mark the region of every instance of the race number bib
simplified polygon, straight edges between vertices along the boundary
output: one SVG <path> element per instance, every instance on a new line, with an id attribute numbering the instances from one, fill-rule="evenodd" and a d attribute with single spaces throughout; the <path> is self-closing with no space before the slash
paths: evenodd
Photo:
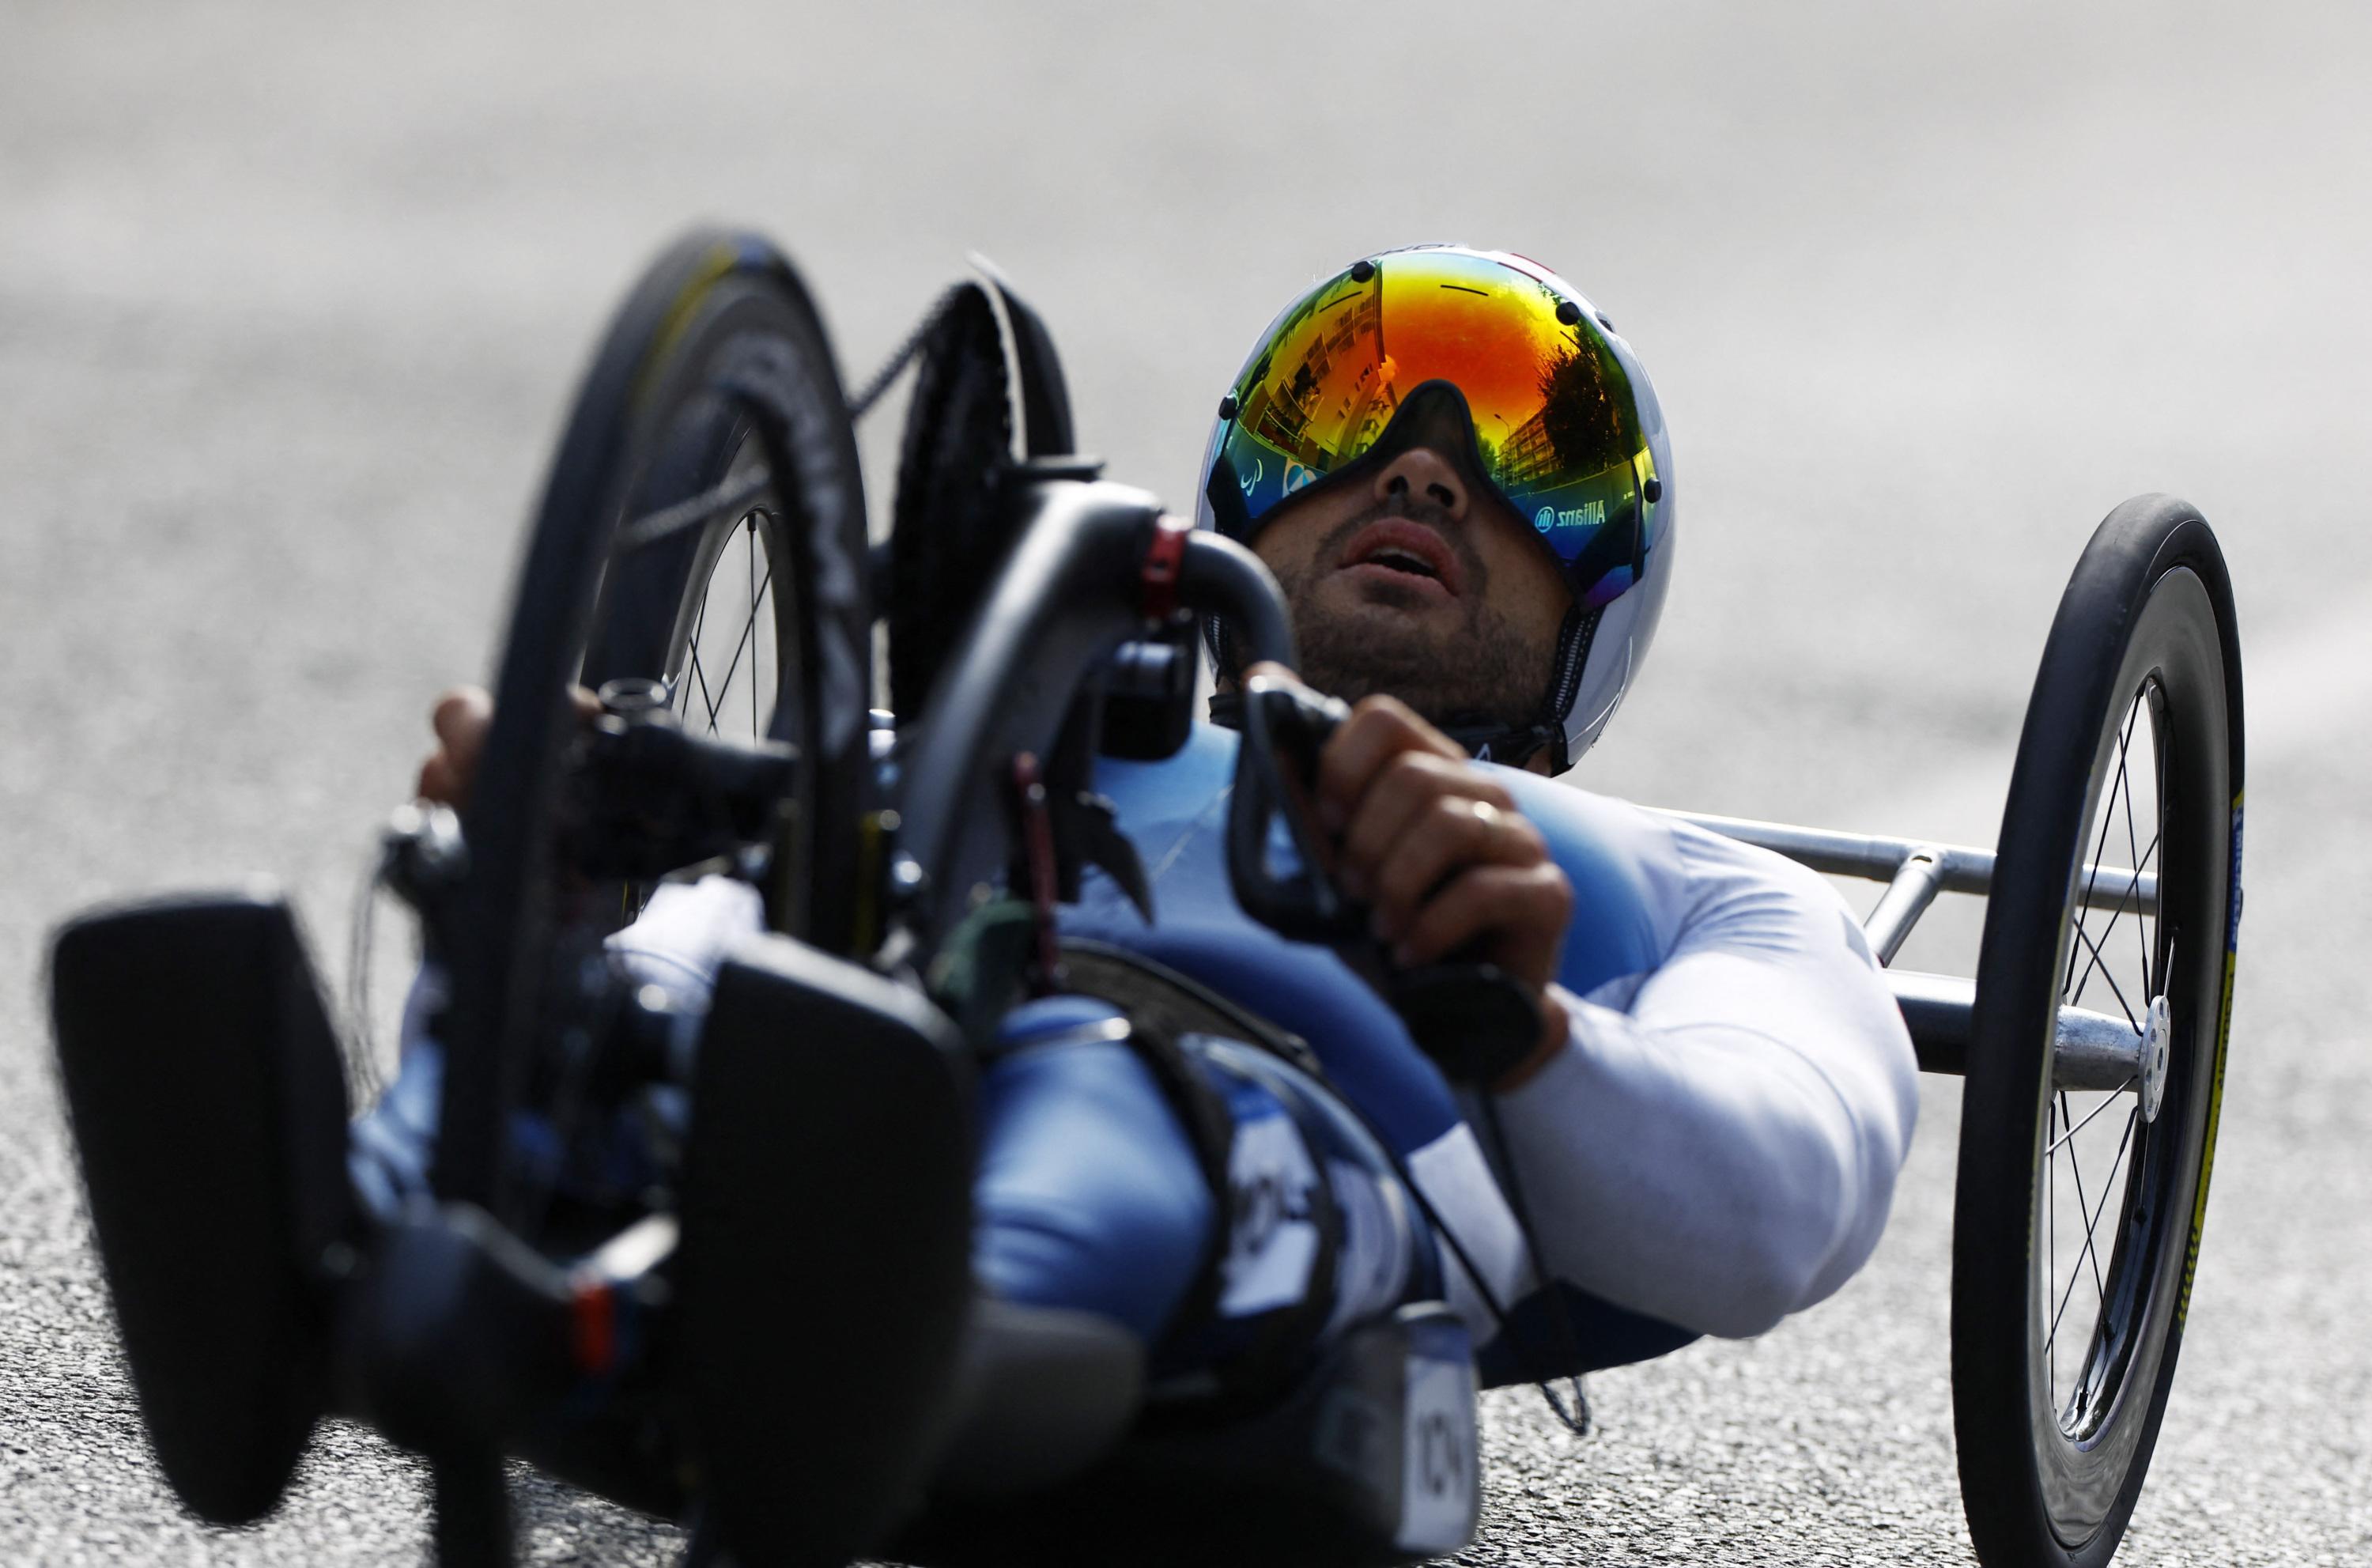
<path id="1" fill-rule="evenodd" d="M 1405 1551 L 1429 1556 L 1456 1551 L 1468 1542 L 1474 1526 L 1479 1481 L 1479 1445 L 1471 1365 L 1413 1357 L 1408 1364 L 1403 1421 L 1401 1512 L 1395 1544 Z"/>

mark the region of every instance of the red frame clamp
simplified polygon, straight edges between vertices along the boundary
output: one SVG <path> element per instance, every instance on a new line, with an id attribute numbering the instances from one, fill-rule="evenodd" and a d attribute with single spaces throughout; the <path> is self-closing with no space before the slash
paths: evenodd
<path id="1" fill-rule="evenodd" d="M 606 1377 L 617 1365 L 619 1341 L 615 1291 L 610 1282 L 596 1277 L 578 1281 L 570 1301 L 570 1336 L 573 1357 L 579 1373 L 591 1377 Z"/>
<path id="2" fill-rule="evenodd" d="M 1141 567 L 1141 611 L 1147 621 L 1166 621 L 1177 610 L 1180 580 L 1192 526 L 1180 518 L 1166 515 L 1158 517 Z"/>

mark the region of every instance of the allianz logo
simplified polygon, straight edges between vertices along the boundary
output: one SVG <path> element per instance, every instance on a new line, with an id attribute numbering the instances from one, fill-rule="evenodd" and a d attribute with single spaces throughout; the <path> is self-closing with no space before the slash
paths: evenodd
<path id="1" fill-rule="evenodd" d="M 1598 527 L 1605 522 L 1605 504 L 1603 500 L 1593 500 L 1573 508 L 1560 509 L 1546 505 L 1540 506 L 1533 519 L 1537 531 L 1545 534 L 1558 525 Z"/>

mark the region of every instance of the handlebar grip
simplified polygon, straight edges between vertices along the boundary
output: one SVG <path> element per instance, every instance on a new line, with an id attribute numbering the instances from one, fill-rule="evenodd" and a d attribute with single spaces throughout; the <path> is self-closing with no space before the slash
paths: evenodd
<path id="1" fill-rule="evenodd" d="M 1189 536 L 1180 567 L 1178 590 L 1180 599 L 1192 607 L 1222 616 L 1242 645 L 1248 662 L 1274 661 L 1291 669 L 1298 667 L 1297 650 L 1282 589 L 1264 563 L 1246 546 L 1207 530 L 1198 530 Z"/>
<path id="2" fill-rule="evenodd" d="M 1318 844 L 1305 810 L 1296 809 L 1277 753 L 1287 751 L 1306 787 L 1314 778 L 1319 752 L 1349 710 L 1340 700 L 1321 697 L 1298 684 L 1254 676 L 1244 687 L 1243 727 L 1228 811 L 1227 847 L 1230 878 L 1239 902 L 1250 916 L 1293 940 L 1330 943 L 1355 940 L 1366 935 L 1359 910 L 1343 898 L 1323 868 Z M 1296 874 L 1282 878 L 1269 873 L 1267 860 L 1271 822 L 1282 815 L 1301 864 Z"/>
<path id="3" fill-rule="evenodd" d="M 1502 1077 L 1530 1055 L 1542 1028 L 1541 1010 L 1533 994 L 1524 984 L 1489 962 L 1453 960 L 1399 971 L 1390 978 L 1385 994 L 1419 1046 L 1454 1084 L 1485 1086 Z"/>
<path id="4" fill-rule="evenodd" d="M 1284 769 L 1293 767 L 1305 784 L 1314 782 L 1320 752 L 1349 712 L 1345 704 L 1293 682 L 1253 677 L 1244 686 L 1242 735 L 1227 828 L 1228 869 L 1238 899 L 1249 914 L 1291 939 L 1329 944 L 1355 950 L 1416 1042 L 1453 1083 L 1482 1086 L 1495 1082 L 1529 1056 L 1542 1027 L 1539 1001 L 1527 986 L 1494 965 L 1464 955 L 1408 970 L 1394 969 L 1370 939 L 1365 910 L 1342 894 L 1326 870 L 1305 810 L 1292 797 Z M 1266 867 L 1271 821 L 1282 815 L 1302 865 L 1293 877 L 1276 877 Z"/>

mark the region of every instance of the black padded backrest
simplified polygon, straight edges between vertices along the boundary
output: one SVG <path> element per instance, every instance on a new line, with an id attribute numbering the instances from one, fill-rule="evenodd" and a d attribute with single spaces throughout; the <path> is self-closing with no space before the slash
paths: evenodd
<path id="1" fill-rule="evenodd" d="M 952 1411 L 950 1388 L 970 1299 L 971 1141 L 967 1066 L 958 1031 L 917 991 L 781 936 L 748 942 L 719 971 L 697 1059 L 682 1187 L 677 1341 L 694 1451 L 727 1548 L 748 1561 L 841 1562 L 864 1554 L 917 1495 Z"/>

